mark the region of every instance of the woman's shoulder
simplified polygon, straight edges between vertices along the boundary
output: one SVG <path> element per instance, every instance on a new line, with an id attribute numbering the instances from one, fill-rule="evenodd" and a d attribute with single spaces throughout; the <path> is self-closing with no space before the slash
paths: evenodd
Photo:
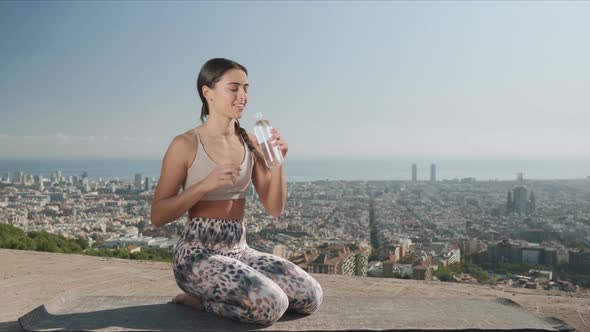
<path id="1" fill-rule="evenodd" d="M 198 138 L 195 132 L 194 128 L 186 131 L 177 135 L 174 140 L 178 140 L 183 142 L 183 144 L 187 145 L 188 148 L 193 147 L 196 145 Z"/>
<path id="2" fill-rule="evenodd" d="M 174 154 L 176 158 L 182 159 L 187 165 L 191 163 L 193 158 L 196 154 L 197 144 L 197 138 L 195 134 L 192 129 L 187 131 L 179 134 L 175 136 L 172 140 L 170 144 L 169 150 Z"/>

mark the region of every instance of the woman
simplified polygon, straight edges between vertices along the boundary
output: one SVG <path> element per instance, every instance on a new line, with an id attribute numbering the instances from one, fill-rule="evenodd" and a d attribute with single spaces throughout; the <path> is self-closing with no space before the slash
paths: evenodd
<path id="1" fill-rule="evenodd" d="M 286 259 L 250 248 L 246 241 L 246 226 L 244 222 L 245 194 L 252 182 L 266 211 L 277 218 L 284 209 L 287 194 L 284 166 L 268 169 L 264 162 L 260 146 L 255 137 L 240 127 L 239 120 L 248 101 L 248 81 L 246 68 L 231 60 L 217 58 L 207 61 L 202 67 L 197 80 L 197 89 L 202 102 L 201 117 L 203 124 L 176 137 L 172 140 L 163 160 L 161 174 L 154 196 L 151 213 L 152 224 L 157 227 L 176 220 L 188 210 L 189 218 L 174 251 L 173 271 L 177 284 L 184 291 L 171 301 L 238 321 L 270 325 L 279 319 L 286 311 L 309 314 L 317 310 L 323 299 L 321 285 L 305 271 Z M 285 157 L 289 146 L 277 130 L 273 128 L 273 142 Z"/>

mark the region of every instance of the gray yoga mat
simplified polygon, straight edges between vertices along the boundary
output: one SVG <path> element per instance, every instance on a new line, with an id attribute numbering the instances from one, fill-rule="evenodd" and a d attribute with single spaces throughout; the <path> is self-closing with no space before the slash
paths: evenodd
<path id="1" fill-rule="evenodd" d="M 201 312 L 183 305 L 168 303 L 174 296 L 81 296 L 67 290 L 44 305 L 38 307 L 18 319 L 23 329 L 30 331 L 114 331 L 127 330 L 184 331 L 247 331 L 251 330 L 286 331 L 337 331 L 360 330 L 383 331 L 426 331 L 469 330 L 486 331 L 495 330 L 518 331 L 574 331 L 567 324 L 555 318 L 540 317 L 529 312 L 515 302 L 505 298 L 489 299 L 467 299 L 412 297 L 370 297 L 348 296 L 325 296 L 319 310 L 310 315 L 285 313 L 282 318 L 271 326 L 241 323 L 209 313 Z"/>

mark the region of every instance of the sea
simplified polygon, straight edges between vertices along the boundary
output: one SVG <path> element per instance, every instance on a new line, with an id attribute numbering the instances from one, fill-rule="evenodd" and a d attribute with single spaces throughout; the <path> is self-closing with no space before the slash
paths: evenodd
<path id="1" fill-rule="evenodd" d="M 590 175 L 590 158 L 584 158 L 504 159 L 460 159 L 456 158 L 420 159 L 415 158 L 391 159 L 360 159 L 317 158 L 299 159 L 285 159 L 286 180 L 290 182 L 325 180 L 359 180 L 363 181 L 386 180 L 410 180 L 412 175 L 412 164 L 417 164 L 417 180 L 426 180 L 430 178 L 430 165 L 435 164 L 436 180 L 450 180 L 466 178 L 475 178 L 479 181 L 496 180 L 514 180 L 519 172 L 523 173 L 525 179 L 535 180 L 566 179 L 587 179 Z M 15 172 L 21 171 L 26 174 L 39 175 L 49 178 L 55 171 L 61 171 L 62 176 L 79 175 L 86 172 L 90 180 L 108 179 L 132 180 L 137 173 L 155 180 L 160 177 L 162 158 L 0 158 L 0 178 L 9 174 L 12 180 Z"/>

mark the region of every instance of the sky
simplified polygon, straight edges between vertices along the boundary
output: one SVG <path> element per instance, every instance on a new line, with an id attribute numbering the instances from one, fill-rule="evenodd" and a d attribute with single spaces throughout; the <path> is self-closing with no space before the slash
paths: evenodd
<path id="1" fill-rule="evenodd" d="M 2 1 L 0 7 L 0 156 L 4 158 L 21 157 L 136 157 L 161 158 L 174 137 L 200 124 L 201 103 L 196 90 L 196 78 L 202 65 L 210 58 L 223 57 L 236 61 L 248 68 L 249 101 L 240 123 L 251 133 L 253 113 L 261 111 L 289 144 L 288 158 L 534 158 L 583 158 L 590 156 L 590 93 L 590 42 L 590 2 L 307 2 L 116 2 Z"/>

